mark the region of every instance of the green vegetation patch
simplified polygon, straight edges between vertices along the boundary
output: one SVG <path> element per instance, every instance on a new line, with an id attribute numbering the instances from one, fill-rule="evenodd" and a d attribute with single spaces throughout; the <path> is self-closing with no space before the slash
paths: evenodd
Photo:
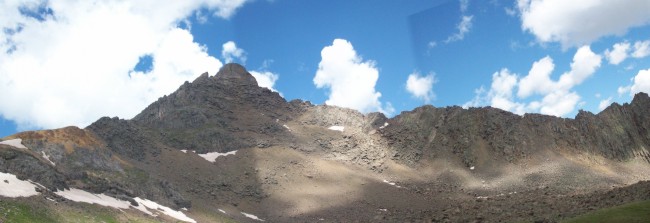
<path id="1" fill-rule="evenodd" d="M 583 215 L 570 219 L 562 221 L 568 223 L 578 223 L 587 222 L 591 223 L 606 222 L 620 222 L 633 223 L 650 222 L 650 200 L 646 201 L 636 202 L 614 207 L 602 209 L 587 213 Z"/>
<path id="2" fill-rule="evenodd" d="M 49 213 L 46 209 L 42 208 L 35 208 L 25 204 L 19 202 L 8 200 L 0 200 L 0 222 L 13 222 L 17 223 L 26 222 L 30 223 L 33 222 L 55 222 L 57 221 L 47 214 Z"/>

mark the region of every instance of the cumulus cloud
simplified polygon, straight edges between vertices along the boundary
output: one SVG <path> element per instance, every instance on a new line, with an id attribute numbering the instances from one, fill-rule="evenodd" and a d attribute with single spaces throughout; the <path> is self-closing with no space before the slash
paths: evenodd
<path id="1" fill-rule="evenodd" d="M 643 41 L 638 41 L 633 44 L 631 44 L 627 41 L 614 44 L 612 47 L 612 50 L 607 49 L 604 54 L 611 64 L 618 65 L 630 56 L 637 59 L 646 57 L 646 56 L 650 55 L 650 40 Z"/>
<path id="2" fill-rule="evenodd" d="M 383 106 L 379 99 L 382 94 L 374 89 L 379 76 L 379 73 L 374 61 L 369 60 L 365 61 L 359 56 L 358 56 L 351 43 L 343 39 L 335 39 L 331 45 L 323 48 L 321 52 L 321 60 L 317 71 L 313 81 L 317 88 L 329 88 L 330 92 L 326 104 L 333 105 L 355 109 L 364 113 L 377 111 L 389 114 L 395 110 L 389 105 Z"/>
<path id="3" fill-rule="evenodd" d="M 635 42 L 634 46 L 634 50 L 631 55 L 632 57 L 637 58 L 642 58 L 647 56 L 650 55 L 650 40 L 645 40 L 647 41 L 639 41 Z"/>
<path id="4" fill-rule="evenodd" d="M 613 49 L 610 51 L 611 50 L 606 50 L 604 54 L 609 61 L 610 64 L 618 65 L 628 57 L 628 53 L 630 49 L 630 43 L 626 42 L 620 42 L 622 43 L 617 43 L 613 45 Z"/>
<path id="5" fill-rule="evenodd" d="M 472 101 L 468 102 L 463 105 L 464 108 L 471 107 L 475 107 L 488 104 L 487 105 L 504 110 L 513 112 L 520 115 L 523 115 L 527 109 L 525 104 L 516 102 L 513 95 L 513 91 L 519 82 L 516 74 L 511 73 L 508 69 L 505 68 L 492 74 L 492 82 L 491 87 L 487 93 L 483 87 L 476 90 L 476 96 Z"/>
<path id="6" fill-rule="evenodd" d="M 600 102 L 598 107 L 599 111 L 601 111 L 608 107 L 612 102 L 613 97 L 609 97 L 609 98 L 602 100 Z"/>
<path id="7" fill-rule="evenodd" d="M 631 94 L 635 94 L 641 92 L 649 93 L 650 91 L 650 69 L 645 69 L 647 70 L 640 70 L 636 76 L 634 77 L 632 86 L 630 88 L 630 92 Z"/>
<path id="8" fill-rule="evenodd" d="M 279 79 L 279 75 L 273 73 L 269 71 L 249 71 L 256 80 L 258 84 L 258 86 L 263 87 L 275 92 L 278 92 L 274 87 L 276 81 Z"/>
<path id="9" fill-rule="evenodd" d="M 222 45 L 222 56 L 226 63 L 230 63 L 234 61 L 235 59 L 239 60 L 243 65 L 246 61 L 246 52 L 242 49 L 238 48 L 235 42 L 232 41 L 228 41 Z"/>
<path id="10" fill-rule="evenodd" d="M 575 1 L 553 0 L 518 0 L 517 5 L 521 18 L 522 24 L 522 28 L 536 36 L 539 41 L 544 42 L 560 42 L 564 47 L 577 46 L 590 43 L 601 37 L 615 35 L 622 35 L 626 33 L 629 28 L 637 27 L 647 25 L 650 21 L 650 2 L 643 0 L 622 1 L 616 0 L 593 0 Z"/>
<path id="11" fill-rule="evenodd" d="M 522 114 L 526 112 L 537 112 L 548 115 L 563 116 L 573 111 L 580 101 L 580 97 L 572 88 L 579 85 L 592 75 L 600 66 L 602 57 L 592 52 L 589 46 L 582 46 L 576 53 L 571 64 L 571 70 L 562 74 L 557 81 L 552 80 L 550 76 L 555 68 L 552 58 L 546 57 L 534 62 L 528 74 L 522 78 L 515 74 L 510 73 L 506 68 L 493 74 L 492 83 L 491 88 L 486 92 L 485 90 L 477 91 L 476 97 L 471 101 L 465 104 L 465 106 L 475 106 L 488 104 L 494 107 L 510 111 L 518 114 Z M 513 95 L 514 88 L 518 88 L 516 96 L 520 99 L 525 99 L 535 95 L 543 97 L 538 101 L 532 101 L 528 103 L 518 102 Z"/>
<path id="12" fill-rule="evenodd" d="M 33 128 L 55 128 L 70 125 L 85 126 L 102 116 L 115 116 L 130 118 L 161 96 L 172 92 L 185 81 L 194 79 L 203 72 L 216 72 L 222 65 L 220 61 L 207 54 L 206 47 L 196 43 L 188 30 L 177 28 L 177 24 L 193 14 L 198 9 L 203 8 L 222 18 L 228 18 L 243 4 L 243 0 L 233 1 L 211 0 L 175 1 L 161 4 L 157 1 L 147 0 L 134 2 L 112 1 L 61 1 L 57 0 L 43 1 L 0 1 L 0 31 L 0 75 L 0 88 L 4 90 L 0 96 L 0 115 L 17 123 L 20 129 Z M 136 71 L 136 66 L 143 57 L 151 58 L 150 68 Z"/>
<path id="13" fill-rule="evenodd" d="M 532 67 L 527 76 L 526 76 L 520 81 L 519 88 L 517 95 L 521 98 L 525 98 L 535 93 L 540 94 L 546 94 L 552 91 L 556 88 L 556 84 L 550 78 L 550 76 L 555 67 L 553 60 L 548 56 L 547 56 L 533 63 Z"/>
<path id="14" fill-rule="evenodd" d="M 434 75 L 430 74 L 425 76 L 420 76 L 420 74 L 416 72 L 409 74 L 406 84 L 406 89 L 411 95 L 424 101 L 428 103 L 432 100 L 435 96 L 433 92 L 433 85 L 435 82 Z"/>
<path id="15" fill-rule="evenodd" d="M 635 77 L 631 79 L 631 84 L 632 85 L 619 87 L 618 90 L 619 95 L 625 94 L 626 93 L 630 93 L 628 94 L 633 95 L 640 92 L 650 93 L 650 69 L 645 69 L 647 70 L 640 70 Z"/>

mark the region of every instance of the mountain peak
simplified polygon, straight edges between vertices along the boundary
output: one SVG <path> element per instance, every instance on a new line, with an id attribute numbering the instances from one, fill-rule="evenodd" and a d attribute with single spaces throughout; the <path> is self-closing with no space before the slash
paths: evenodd
<path id="1" fill-rule="evenodd" d="M 255 78 L 241 65 L 236 63 L 228 63 L 221 68 L 215 76 L 217 81 L 225 83 L 229 85 L 250 85 L 257 86 L 257 82 Z"/>
<path id="2" fill-rule="evenodd" d="M 650 96 L 646 93 L 642 92 L 638 92 L 640 93 L 635 94 L 631 103 L 634 104 L 645 105 L 649 105 L 650 103 Z"/>

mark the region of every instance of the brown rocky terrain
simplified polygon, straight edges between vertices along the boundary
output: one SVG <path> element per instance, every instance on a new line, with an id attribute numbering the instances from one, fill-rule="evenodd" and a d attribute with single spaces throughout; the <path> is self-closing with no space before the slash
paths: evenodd
<path id="1" fill-rule="evenodd" d="M 20 179 L 29 179 L 46 187 L 40 195 L 28 198 L 10 198 L 27 203 L 46 198 L 54 201 L 40 205 L 53 209 L 56 203 L 77 211 L 79 205 L 53 193 L 64 189 L 77 188 L 135 203 L 134 198 L 145 198 L 182 212 L 198 222 L 220 222 L 225 221 L 258 222 L 244 214 L 251 214 L 270 222 L 495 222 L 558 221 L 593 210 L 650 198 L 650 116 L 650 97 L 644 93 L 637 94 L 630 104 L 614 104 L 598 114 L 581 111 L 574 120 L 530 113 L 520 116 L 494 108 L 471 108 L 422 106 L 389 119 L 380 113 L 362 114 L 354 110 L 296 100 L 288 102 L 277 93 L 257 86 L 255 79 L 239 64 L 227 64 L 214 76 L 204 74 L 191 83 L 187 82 L 172 94 L 162 97 L 131 120 L 104 117 L 84 129 L 69 127 L 61 129 L 19 133 L 0 140 L 21 139 L 26 149 L 0 144 L 0 172 L 14 174 Z M 130 209 L 125 212 L 113 212 L 123 221 L 131 216 L 159 221 L 175 221 L 163 215 L 153 217 Z M 221 154 L 212 161 L 202 157 L 216 152 Z"/>

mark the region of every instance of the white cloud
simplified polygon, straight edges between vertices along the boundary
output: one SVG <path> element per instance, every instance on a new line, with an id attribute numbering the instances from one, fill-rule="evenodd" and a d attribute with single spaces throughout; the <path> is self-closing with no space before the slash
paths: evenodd
<path id="1" fill-rule="evenodd" d="M 608 107 L 612 102 L 613 97 L 609 97 L 609 98 L 601 100 L 598 107 L 599 111 L 601 111 Z"/>
<path id="2" fill-rule="evenodd" d="M 611 50 L 606 50 L 604 54 L 609 61 L 610 64 L 618 65 L 628 57 L 628 53 L 630 49 L 630 43 L 626 42 L 620 42 L 622 43 L 617 43 L 613 45 L 613 49 L 610 51 Z"/>
<path id="3" fill-rule="evenodd" d="M 205 71 L 215 72 L 222 66 L 221 62 L 208 54 L 206 47 L 196 43 L 188 30 L 176 28 L 176 24 L 183 21 L 199 8 L 204 8 L 223 18 L 229 18 L 245 1 L 200 0 L 190 1 L 175 1 L 161 4 L 157 1 L 147 0 L 133 2 L 115 1 L 64 1 L 53 0 L 24 2 L 0 1 L 0 31 L 0 77 L 0 88 L 4 90 L 0 96 L 0 115 L 17 123 L 20 129 L 33 128 L 55 128 L 70 125 L 86 126 L 102 116 L 119 116 L 123 118 L 131 118 L 160 96 L 170 93 L 186 80 L 192 80 Z M 144 71 L 133 71 L 139 59 L 149 55 L 153 60 L 151 68 Z M 20 13 L 26 9 L 32 13 Z M 38 12 L 52 12 L 42 14 Z"/>
<path id="4" fill-rule="evenodd" d="M 581 97 L 574 92 L 562 91 L 556 91 L 548 94 L 544 97 L 539 105 L 540 106 L 539 111 L 541 114 L 552 115 L 560 117 L 572 112 L 579 101 Z"/>
<path id="5" fill-rule="evenodd" d="M 374 111 L 378 111 L 389 114 L 393 112 L 392 106 L 382 107 L 382 103 L 378 100 L 382 95 L 374 89 L 379 76 L 378 70 L 375 66 L 375 62 L 370 60 L 365 61 L 359 56 L 358 56 L 351 43 L 343 39 L 335 39 L 331 45 L 324 47 L 321 53 L 321 60 L 316 74 L 313 81 L 317 88 L 329 88 L 330 90 L 326 104 L 333 105 L 355 109 L 364 113 Z"/>
<path id="6" fill-rule="evenodd" d="M 479 106 L 483 104 L 487 104 L 493 107 L 523 115 L 527 110 L 525 104 L 516 102 L 514 101 L 513 92 L 518 83 L 518 76 L 512 73 L 506 68 L 492 74 L 492 81 L 491 88 L 486 92 L 483 87 L 479 88 L 475 92 L 477 96 L 471 101 L 462 106 L 466 108 Z"/>
<path id="7" fill-rule="evenodd" d="M 249 71 L 256 80 L 258 84 L 258 86 L 263 87 L 275 92 L 279 92 L 274 88 L 275 83 L 279 78 L 279 76 L 269 71 Z"/>
<path id="8" fill-rule="evenodd" d="M 521 80 L 518 93 L 518 97 L 525 98 L 533 94 L 538 94 L 545 95 L 553 92 L 562 91 L 568 91 L 575 86 L 580 84 L 594 73 L 600 66 L 602 58 L 598 55 L 591 51 L 590 46 L 584 46 L 579 48 L 574 56 L 570 71 L 561 75 L 558 81 L 551 81 L 550 76 L 554 68 L 553 60 L 547 56 L 534 63 L 528 75 Z"/>
<path id="9" fill-rule="evenodd" d="M 590 43 L 601 37 L 615 35 L 622 35 L 626 33 L 629 28 L 647 25 L 650 21 L 650 1 L 644 0 L 632 0 L 628 1 L 612 0 L 590 0 L 576 1 L 554 0 L 518 0 L 517 4 L 521 17 L 522 25 L 522 29 L 530 32 L 536 36 L 539 41 L 544 42 L 560 42 L 565 48 L 571 46 L 577 46 Z"/>
<path id="10" fill-rule="evenodd" d="M 539 112 L 543 114 L 559 116 L 563 116 L 573 111 L 580 101 L 580 96 L 571 89 L 580 84 L 594 73 L 600 65 L 602 57 L 592 52 L 589 46 L 584 46 L 578 49 L 571 64 L 571 70 L 562 74 L 558 81 L 552 81 L 550 77 L 555 67 L 552 59 L 548 56 L 534 62 L 527 76 L 519 79 L 517 75 L 510 73 L 506 68 L 493 74 L 492 83 L 491 88 L 485 94 L 485 90 L 477 91 L 477 96 L 471 101 L 465 104 L 465 106 L 475 106 L 488 103 L 492 106 L 520 114 L 527 112 Z M 530 101 L 529 103 L 517 102 L 512 93 L 515 87 L 518 87 L 517 96 L 520 99 L 526 99 L 534 95 L 538 95 L 542 97 L 541 101 Z"/>
<path id="11" fill-rule="evenodd" d="M 592 51 L 589 46 L 581 46 L 577 51 L 575 55 L 571 64 L 571 69 L 569 72 L 562 74 L 558 82 L 559 86 L 558 87 L 563 90 L 568 90 L 581 83 L 595 73 L 595 72 L 601 65 L 602 57 Z"/>
<path id="12" fill-rule="evenodd" d="M 502 69 L 502 70 L 493 74 L 491 88 L 488 97 L 490 97 L 490 106 L 498 108 L 505 110 L 512 111 L 519 114 L 523 114 L 525 110 L 523 104 L 514 102 L 513 99 L 513 90 L 516 86 L 518 82 L 518 78 L 516 74 L 512 74 L 508 69 Z"/>
<path id="13" fill-rule="evenodd" d="M 229 42 L 224 43 L 222 47 L 222 58 L 223 56 L 225 62 L 227 63 L 231 63 L 232 62 L 236 59 L 240 61 L 241 63 L 245 64 L 247 58 L 246 57 L 246 53 L 244 50 L 237 47 L 235 42 L 231 41 L 227 41 Z"/>
<path id="14" fill-rule="evenodd" d="M 637 75 L 633 78 L 632 79 L 632 84 L 628 86 L 620 87 L 619 86 L 618 91 L 619 95 L 621 95 L 629 91 L 630 95 L 633 95 L 640 92 L 650 93 L 650 69 L 645 69 L 647 70 L 640 70 Z"/>
<path id="15" fill-rule="evenodd" d="M 547 56 L 533 63 L 532 67 L 528 75 L 521 79 L 517 95 L 521 98 L 526 98 L 535 93 L 540 94 L 546 94 L 554 90 L 556 84 L 550 79 L 550 76 L 555 67 L 555 66 L 551 57 Z"/>
<path id="16" fill-rule="evenodd" d="M 445 41 L 445 43 L 449 43 L 457 41 L 463 40 L 465 36 L 470 30 L 472 27 L 472 22 L 473 16 L 468 16 L 464 15 L 461 17 L 461 21 L 457 26 L 458 32 L 448 37 Z"/>
<path id="17" fill-rule="evenodd" d="M 635 42 L 634 46 L 634 50 L 631 55 L 632 57 L 637 58 L 642 58 L 647 56 L 650 55 L 650 40 L 645 40 L 647 41 L 639 41 Z"/>
<path id="18" fill-rule="evenodd" d="M 407 79 L 406 86 L 407 91 L 415 97 L 423 100 L 428 103 L 430 100 L 434 99 L 435 96 L 433 92 L 433 85 L 435 82 L 434 75 L 430 74 L 425 76 L 420 76 L 420 74 L 416 72 L 409 74 Z"/>

